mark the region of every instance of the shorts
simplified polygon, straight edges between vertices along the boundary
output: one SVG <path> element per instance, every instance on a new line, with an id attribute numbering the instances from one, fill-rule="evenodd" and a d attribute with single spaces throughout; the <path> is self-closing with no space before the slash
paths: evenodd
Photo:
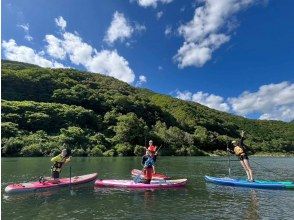
<path id="1" fill-rule="evenodd" d="M 52 178 L 55 179 L 59 179 L 60 173 L 61 172 L 56 171 L 52 171 Z"/>
<path id="2" fill-rule="evenodd" d="M 242 161 L 245 159 L 249 160 L 248 155 L 247 154 L 243 154 L 239 156 L 239 160 Z"/>
<path id="3" fill-rule="evenodd" d="M 146 180 L 151 180 L 152 178 L 153 172 L 153 168 L 152 167 L 150 168 L 148 167 L 144 169 L 144 176 Z"/>

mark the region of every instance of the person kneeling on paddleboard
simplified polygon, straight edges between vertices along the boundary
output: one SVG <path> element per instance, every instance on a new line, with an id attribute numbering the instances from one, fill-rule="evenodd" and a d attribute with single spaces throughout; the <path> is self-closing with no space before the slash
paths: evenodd
<path id="1" fill-rule="evenodd" d="M 54 163 L 52 167 L 51 166 L 52 178 L 58 182 L 62 166 L 66 163 L 70 162 L 71 156 L 71 150 L 69 149 L 63 149 L 61 153 L 61 154 L 58 155 L 52 158 L 51 161 L 52 162 Z"/>
<path id="2" fill-rule="evenodd" d="M 142 158 L 143 171 L 145 178 L 144 184 L 145 183 L 149 185 L 152 179 L 153 174 L 155 174 L 155 164 L 157 155 L 156 152 L 156 147 L 154 146 L 149 146 L 147 150 L 145 155 Z"/>
<path id="3" fill-rule="evenodd" d="M 239 158 L 240 162 L 244 169 L 247 175 L 248 181 L 253 182 L 254 182 L 252 169 L 251 168 L 249 161 L 247 150 L 243 142 L 244 142 L 244 131 L 242 131 L 241 134 L 241 139 L 237 141 L 237 140 L 232 141 L 233 146 L 233 150 L 229 148 L 227 149 L 230 153 L 234 154 Z"/>
<path id="4" fill-rule="evenodd" d="M 69 162 L 70 162 L 71 156 L 71 150 L 69 149 L 63 149 L 60 154 L 56 156 L 51 159 L 51 162 L 53 162 L 53 164 L 51 167 L 51 179 L 44 179 L 44 177 L 40 177 L 39 182 L 43 182 L 48 181 L 52 183 L 59 183 L 59 178 L 61 171 L 63 165 Z"/>

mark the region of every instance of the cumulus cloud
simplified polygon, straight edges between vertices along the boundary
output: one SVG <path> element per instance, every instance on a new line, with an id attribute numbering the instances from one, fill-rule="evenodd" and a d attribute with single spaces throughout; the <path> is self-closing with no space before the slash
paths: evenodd
<path id="1" fill-rule="evenodd" d="M 124 57 L 120 56 L 116 50 L 103 50 L 99 52 L 94 48 L 90 45 L 83 41 L 83 39 L 76 33 L 65 32 L 62 34 L 62 38 L 58 38 L 52 35 L 46 35 L 45 39 L 48 45 L 46 46 L 48 54 L 53 57 L 59 59 L 63 60 L 68 57 L 71 62 L 76 65 L 82 65 L 89 71 L 106 75 L 114 77 L 128 83 L 134 82 L 135 76 L 133 70 L 129 67 L 129 63 Z"/>
<path id="2" fill-rule="evenodd" d="M 54 57 L 63 59 L 67 55 L 73 64 L 79 65 L 83 65 L 88 71 L 99 73 L 110 76 L 114 77 L 128 83 L 132 83 L 135 78 L 135 74 L 129 66 L 128 61 L 123 57 L 118 54 L 116 50 L 103 50 L 99 52 L 90 45 L 84 42 L 81 37 L 72 33 L 66 32 L 62 34 L 63 39 L 59 39 L 55 36 L 47 35 L 46 38 L 48 45 L 47 47 L 47 53 Z M 51 40 L 47 40 L 51 38 Z M 52 49 L 51 51 L 48 49 Z"/>
<path id="3" fill-rule="evenodd" d="M 113 16 L 110 26 L 107 31 L 106 35 L 104 39 L 106 42 L 111 43 L 115 42 L 117 40 L 123 41 L 124 40 L 127 38 L 130 38 L 134 30 L 127 20 L 126 19 L 123 13 L 120 13 L 116 11 Z"/>
<path id="4" fill-rule="evenodd" d="M 229 98 L 228 100 L 231 105 L 234 112 L 241 115 L 245 115 L 252 113 L 261 113 L 260 119 L 278 119 L 286 121 L 294 120 L 294 84 L 287 82 L 280 82 L 282 83 L 265 85 L 261 86 L 257 92 L 253 92 L 251 93 L 247 91 L 243 92 L 239 97 Z"/>
<path id="5" fill-rule="evenodd" d="M 185 24 L 181 25 L 178 29 L 179 34 L 184 37 L 184 42 L 182 46 L 174 57 L 174 59 L 178 64 L 179 69 L 189 66 L 201 67 L 212 58 L 212 53 L 222 45 L 230 40 L 229 30 L 230 32 L 236 22 L 234 16 L 237 12 L 253 4 L 253 0 L 208 0 L 206 1 L 198 1 L 204 4 L 196 9 L 192 20 Z"/>
<path id="6" fill-rule="evenodd" d="M 142 86 L 142 84 L 147 82 L 147 77 L 143 75 L 140 75 L 139 78 L 138 82 L 136 84 L 137 87 Z"/>
<path id="7" fill-rule="evenodd" d="M 133 25 L 126 19 L 123 13 L 120 13 L 116 11 L 113 16 L 113 18 L 104 38 L 104 42 L 105 40 L 108 44 L 112 44 L 116 41 L 119 40 L 122 42 L 127 39 L 131 38 L 133 34 L 135 31 L 140 32 L 146 30 L 146 27 L 137 23 Z"/>
<path id="8" fill-rule="evenodd" d="M 61 28 L 61 30 L 63 30 L 64 31 L 67 25 L 67 23 L 62 16 L 57 17 L 59 18 L 55 18 L 55 22 L 57 26 Z"/>
<path id="9" fill-rule="evenodd" d="M 87 69 L 92 72 L 97 72 L 110 76 L 114 77 L 121 80 L 125 82 L 131 83 L 135 80 L 135 75 L 131 68 L 130 69 L 129 64 L 127 60 L 123 57 L 118 54 L 116 50 L 112 51 L 106 50 L 102 50 L 101 52 L 97 53 L 90 59 L 86 65 Z"/>
<path id="10" fill-rule="evenodd" d="M 187 91 L 182 92 L 178 91 L 176 92 L 176 97 L 180 99 L 185 100 L 196 102 L 209 107 L 215 109 L 222 111 L 228 112 L 230 109 L 229 105 L 226 103 L 225 102 L 223 97 L 212 94 L 205 93 L 201 92 L 202 91 L 192 94 L 191 92 Z"/>
<path id="11" fill-rule="evenodd" d="M 158 4 L 158 3 L 167 4 L 171 3 L 174 0 L 137 0 L 138 5 L 146 8 L 147 7 L 151 7 L 156 8 Z"/>
<path id="12" fill-rule="evenodd" d="M 32 41 L 33 39 L 34 38 L 30 35 L 29 30 L 29 24 L 28 23 L 26 24 L 22 24 L 17 26 L 23 29 L 25 33 L 25 36 L 24 36 L 27 41 Z"/>
<path id="13" fill-rule="evenodd" d="M 54 36 L 52 35 L 46 35 L 45 37 L 45 41 L 49 44 L 46 46 L 47 52 L 48 54 L 53 57 L 59 59 L 64 60 L 66 56 L 66 52 L 62 45 L 62 41 Z"/>
<path id="14" fill-rule="evenodd" d="M 259 119 L 272 120 L 292 121 L 294 118 L 294 84 L 287 82 L 280 82 L 282 83 L 274 84 L 264 85 L 259 88 L 257 92 L 250 92 L 246 91 L 237 97 L 230 97 L 225 100 L 223 97 L 212 94 L 205 93 L 201 91 L 194 94 L 188 91 L 176 91 L 176 97 L 180 99 L 197 102 L 199 103 L 218 110 L 234 113 L 245 117 L 252 113 L 259 114 Z"/>
<path id="15" fill-rule="evenodd" d="M 63 68 L 64 66 L 60 63 L 46 59 L 44 56 L 44 52 L 43 51 L 39 52 L 34 51 L 32 48 L 25 46 L 18 46 L 13 38 L 8 41 L 2 41 L 2 46 L 4 54 L 4 57 L 9 60 L 13 60 L 16 61 L 29 63 L 37 65 L 44 67 L 59 68 Z"/>

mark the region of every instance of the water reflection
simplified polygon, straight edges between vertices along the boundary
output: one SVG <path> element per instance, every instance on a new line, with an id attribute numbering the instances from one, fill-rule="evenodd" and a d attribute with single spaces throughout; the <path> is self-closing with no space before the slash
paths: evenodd
<path id="1" fill-rule="evenodd" d="M 250 190 L 249 195 L 249 203 L 244 215 L 245 219 L 256 220 L 260 219 L 259 206 L 259 201 L 258 194 L 256 190 Z"/>

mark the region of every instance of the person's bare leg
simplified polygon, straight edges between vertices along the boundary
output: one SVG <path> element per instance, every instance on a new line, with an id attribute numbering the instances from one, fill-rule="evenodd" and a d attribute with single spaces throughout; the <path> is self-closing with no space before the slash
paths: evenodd
<path id="1" fill-rule="evenodd" d="M 246 167 L 249 173 L 250 177 L 249 181 L 250 180 L 253 180 L 253 174 L 249 161 L 250 160 L 244 159 L 244 164 Z"/>
<path id="2" fill-rule="evenodd" d="M 249 171 L 246 166 L 244 162 L 245 161 L 240 161 L 241 164 L 245 171 L 247 175 L 247 179 L 250 180 L 250 175 Z"/>

